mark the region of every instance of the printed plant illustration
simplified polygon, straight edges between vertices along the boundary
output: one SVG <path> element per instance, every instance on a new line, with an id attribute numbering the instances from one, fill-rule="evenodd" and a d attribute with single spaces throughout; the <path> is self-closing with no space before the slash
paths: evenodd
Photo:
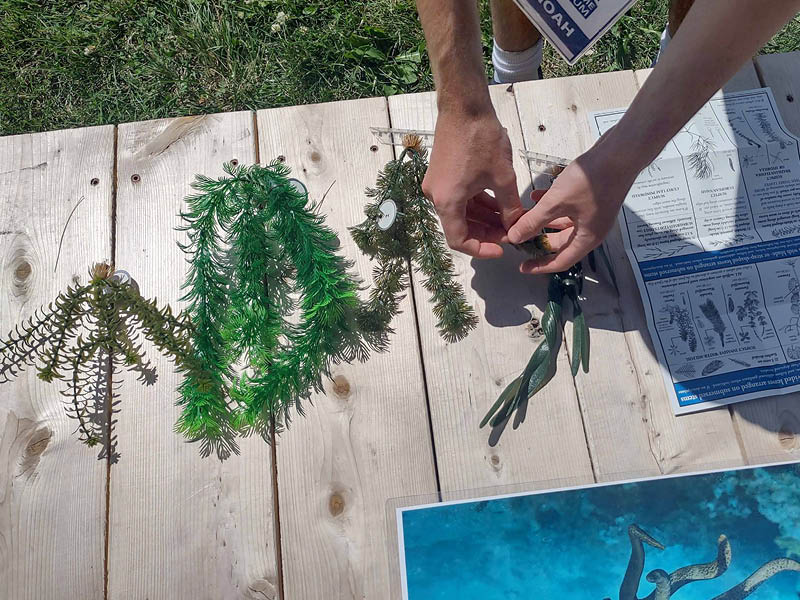
<path id="1" fill-rule="evenodd" d="M 785 149 L 788 145 L 786 139 L 779 135 L 775 131 L 765 112 L 758 112 L 755 116 L 758 125 L 762 133 L 768 142 L 778 144 L 781 150 Z"/>
<path id="2" fill-rule="evenodd" d="M 761 308 L 761 303 L 758 293 L 753 290 L 748 290 L 745 295 L 743 304 L 736 307 L 736 316 L 738 321 L 745 324 L 760 341 L 764 335 L 768 322 Z M 742 329 L 740 332 L 740 340 L 743 342 L 750 341 L 750 336 L 748 330 Z M 760 334 L 758 330 L 760 327 Z"/>
<path id="3" fill-rule="evenodd" d="M 690 242 L 683 242 L 668 248 L 664 248 L 657 246 L 648 246 L 644 252 L 643 257 L 646 260 L 654 260 L 656 259 L 672 257 L 693 246 Z"/>
<path id="4" fill-rule="evenodd" d="M 728 313 L 734 313 L 736 309 L 734 301 L 732 297 L 733 296 L 728 296 L 727 306 L 728 308 Z"/>
<path id="5" fill-rule="evenodd" d="M 797 261 L 795 258 L 785 261 L 793 271 L 794 276 L 789 279 L 788 286 L 788 293 L 784 296 L 784 300 L 789 300 L 790 304 L 790 309 L 793 316 L 790 319 L 788 324 L 783 328 L 783 332 L 789 334 L 800 337 L 800 278 L 798 278 L 795 265 Z"/>
<path id="6" fill-rule="evenodd" d="M 688 156 L 688 162 L 694 178 L 702 180 L 711 178 L 714 172 L 714 165 L 711 156 L 711 152 L 715 149 L 715 145 L 712 139 L 692 131 L 690 126 L 680 131 L 690 136 L 691 140 L 690 153 Z"/>
<path id="7" fill-rule="evenodd" d="M 719 337 L 722 346 L 724 347 L 725 343 L 725 336 L 726 326 L 715 304 L 711 298 L 709 298 L 699 306 L 704 316 L 711 324 L 714 331 Z"/>
<path id="8" fill-rule="evenodd" d="M 707 364 L 703 369 L 701 373 L 703 376 L 707 376 L 721 369 L 724 365 L 723 361 L 715 359 Z"/>
<path id="9" fill-rule="evenodd" d="M 656 159 L 648 165 L 647 169 L 647 173 L 648 177 L 654 177 L 658 173 L 662 172 L 662 168 L 660 166 L 660 160 Z"/>
<path id="10" fill-rule="evenodd" d="M 778 237 L 784 237 L 792 235 L 796 233 L 800 230 L 800 227 L 793 225 L 787 225 L 774 228 L 771 232 L 773 236 Z"/>
<path id="11" fill-rule="evenodd" d="M 753 136 L 744 133 L 737 123 L 743 120 L 741 117 L 735 117 L 730 120 L 730 124 L 735 135 L 741 138 L 746 141 L 748 145 L 753 146 L 757 148 L 761 148 L 761 144 L 756 140 L 754 138 L 755 134 L 750 127 L 748 122 L 744 121 Z"/>
<path id="12" fill-rule="evenodd" d="M 710 242 L 710 245 L 715 247 L 722 246 L 728 247 L 734 245 L 741 244 L 746 242 L 750 242 L 756 239 L 754 235 L 741 232 L 739 232 L 729 239 L 723 240 L 714 240 Z"/>
<path id="13" fill-rule="evenodd" d="M 674 370 L 674 373 L 686 379 L 694 377 L 696 374 L 696 369 L 692 363 L 686 363 L 678 368 Z"/>
<path id="14" fill-rule="evenodd" d="M 734 363 L 747 368 L 751 367 L 751 364 L 745 361 L 731 357 L 728 357 L 730 361 L 734 362 Z"/>
<path id="15" fill-rule="evenodd" d="M 649 572 L 645 578 L 648 582 L 655 585 L 655 590 L 643 600 L 669 600 L 682 588 L 695 582 L 712 580 L 721 577 L 729 568 L 732 558 L 732 547 L 726 535 L 720 535 L 717 541 L 717 554 L 715 559 L 707 563 L 690 564 L 679 568 L 669 573 L 661 569 L 655 569 Z M 645 564 L 645 545 L 664 551 L 665 546 L 637 525 L 633 524 L 628 527 L 628 534 L 631 545 L 631 553 L 627 568 L 619 592 L 619 600 L 639 600 L 639 588 Z M 766 561 L 741 582 L 721 594 L 714 596 L 714 600 L 742 600 L 749 596 L 776 574 L 786 571 L 800 572 L 800 563 L 790 558 L 780 558 Z"/>
<path id="16" fill-rule="evenodd" d="M 663 311 L 669 313 L 669 325 L 677 324 L 680 338 L 683 341 L 687 343 L 689 348 L 692 353 L 696 352 L 697 346 L 697 338 L 694 326 L 688 309 L 672 304 L 664 306 Z"/>

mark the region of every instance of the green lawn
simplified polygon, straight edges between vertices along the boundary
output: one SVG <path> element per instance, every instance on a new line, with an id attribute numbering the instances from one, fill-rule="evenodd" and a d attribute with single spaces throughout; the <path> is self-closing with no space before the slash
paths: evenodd
<path id="1" fill-rule="evenodd" d="M 432 89 L 432 79 L 414 3 L 408 0 L 339 0 L 319 1 L 281 0 L 173 0 L 169 3 L 147 0 L 0 0 L 0 135 L 200 113 L 271 107 Z M 574 68 L 567 67 L 548 47 L 544 67 L 546 77 L 650 66 L 666 16 L 666 0 L 643 0 Z M 764 49 L 770 52 L 800 50 L 800 22 L 797 18 Z M 482 2 L 485 57 L 490 55 L 491 35 L 486 2 Z"/>

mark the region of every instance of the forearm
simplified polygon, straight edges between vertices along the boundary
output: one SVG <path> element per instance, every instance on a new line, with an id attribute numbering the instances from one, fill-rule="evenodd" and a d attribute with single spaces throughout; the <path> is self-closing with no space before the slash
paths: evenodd
<path id="1" fill-rule="evenodd" d="M 665 145 L 713 94 L 728 81 L 755 52 L 787 21 L 800 9 L 800 0 L 724 0 L 696 0 L 669 48 L 638 94 L 625 116 L 604 141 L 610 151 L 619 151 L 636 169 L 641 169 L 654 159 Z"/>
<path id="2" fill-rule="evenodd" d="M 466 115 L 479 114 L 492 110 L 482 56 L 479 17 L 476 0 L 418 0 L 417 7 L 425 35 L 437 92 L 437 100 L 440 112 L 449 112 Z"/>

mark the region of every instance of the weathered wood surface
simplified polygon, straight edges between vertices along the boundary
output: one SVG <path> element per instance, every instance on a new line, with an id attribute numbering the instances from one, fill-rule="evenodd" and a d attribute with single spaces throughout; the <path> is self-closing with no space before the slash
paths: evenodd
<path id="1" fill-rule="evenodd" d="M 66 416 L 60 392 L 62 383 L 45 384 L 30 367 L 15 380 L 0 387 L 0 598 L 17 599 L 52 598 L 103 599 L 104 566 L 106 463 L 96 458 L 96 452 L 76 442 L 75 423 Z M 70 284 L 87 282 L 90 263 L 111 258 L 112 190 L 114 158 L 114 126 L 101 127 L 0 138 L 0 327 L 1 335 L 51 301 Z"/>
<path id="2" fill-rule="evenodd" d="M 500 260 L 480 261 L 458 253 L 453 256 L 458 278 L 480 320 L 478 327 L 465 339 L 455 344 L 444 343 L 436 329 L 436 320 L 430 309 L 429 294 L 424 288 L 419 273 L 413 276 L 431 414 L 433 434 L 442 491 L 445 499 L 461 496 L 470 491 L 486 487 L 511 491 L 516 485 L 548 480 L 568 480 L 575 483 L 592 482 L 592 473 L 575 392 L 565 351 L 559 354 L 557 375 L 530 404 L 525 422 L 514 432 L 511 422 L 497 441 L 488 428 L 477 429 L 484 415 L 508 383 L 519 375 L 539 341 L 532 339 L 528 325 L 533 315 L 539 318 L 546 303 L 546 278 L 523 276 L 517 271 L 522 256 L 513 249 L 507 249 Z M 490 87 L 493 104 L 501 122 L 506 128 L 514 151 L 518 188 L 521 195 L 529 196 L 531 182 L 527 166 L 517 155 L 524 147 L 514 94 L 508 86 L 496 85 Z M 433 93 L 389 97 L 389 108 L 393 127 L 433 131 L 436 120 L 436 101 Z"/>
<path id="3" fill-rule="evenodd" d="M 367 362 L 336 366 L 323 394 L 316 394 L 304 418 L 296 418 L 277 444 L 277 463 L 282 559 L 286 598 L 321 599 L 385 598 L 389 595 L 387 543 L 384 525 L 385 503 L 392 497 L 436 493 L 437 485 L 413 303 L 408 295 L 394 324 L 396 331 L 387 354 L 373 354 Z M 375 144 L 368 127 L 389 125 L 385 98 L 258 111 L 260 160 L 266 163 L 282 155 L 295 176 L 307 185 L 311 199 L 323 202 L 320 211 L 339 237 L 341 253 L 354 263 L 354 272 L 366 283 L 371 282 L 372 265 L 356 246 L 346 228 L 364 220 L 365 188 L 374 185 L 378 171 L 393 157 L 391 147 Z"/>
<path id="4" fill-rule="evenodd" d="M 117 428 L 120 461 L 111 468 L 110 489 L 108 597 L 113 600 L 170 598 L 271 599 L 279 597 L 273 519 L 273 489 L 270 447 L 257 437 L 240 440 L 241 454 L 221 463 L 213 456 L 203 459 L 198 444 L 187 443 L 172 430 L 178 414 L 175 389 L 180 380 L 170 363 L 146 345 L 157 371 L 156 384 L 148 386 L 136 381 L 133 373 L 123 374 Z M 197 172 L 214 177 L 222 174 L 222 163 L 234 159 L 248 164 L 256 161 L 254 120 L 250 111 L 121 125 L 118 133 L 116 262 L 131 273 L 145 297 L 156 297 L 178 309 L 187 263 L 175 240 L 185 241 L 185 233 L 175 233 L 184 199 Z"/>
<path id="5" fill-rule="evenodd" d="M 800 393 L 788 394 L 730 406 L 740 433 L 744 453 L 748 463 L 753 464 L 777 460 L 791 460 L 800 455 Z M 800 100 L 795 99 L 795 94 L 800 94 L 800 53 L 757 57 L 756 66 L 762 85 L 772 89 L 781 114 L 789 130 L 796 135 L 800 135 Z"/>
<path id="6" fill-rule="evenodd" d="M 177 377 L 168 363 L 151 351 L 159 379 L 145 387 L 129 373 L 121 374 L 117 431 L 120 461 L 110 468 L 76 440 L 56 386 L 39 383 L 32 371 L 0 390 L 0 598 L 104 598 L 151 598 L 386 598 L 391 592 L 386 509 L 397 496 L 452 497 L 539 487 L 554 481 L 577 483 L 688 470 L 793 457 L 799 452 L 800 414 L 794 394 L 676 418 L 672 415 L 647 330 L 642 303 L 617 229 L 607 243 L 622 293 L 618 297 L 601 271 L 599 285 L 588 285 L 586 311 L 594 342 L 590 375 L 569 376 L 570 326 L 563 342 L 557 378 L 531 402 L 525 423 L 497 439 L 476 426 L 505 384 L 518 374 L 536 344 L 525 327 L 532 315 L 540 317 L 545 298 L 544 279 L 518 275 L 514 250 L 498 262 L 455 257 L 460 279 L 481 320 L 478 329 L 459 344 L 445 344 L 439 337 L 424 288 L 416 274 L 388 354 L 372 356 L 368 363 L 338 366 L 325 390 L 272 449 L 256 438 L 241 442 L 241 455 L 224 463 L 200 458 L 198 446 L 183 442 L 173 431 Z M 369 125 L 433 130 L 437 111 L 432 93 L 310 106 L 129 124 L 118 127 L 115 165 L 113 126 L 0 139 L 4 170 L 0 174 L 0 329 L 5 330 L 55 295 L 76 276 L 83 282 L 90 262 L 111 258 L 135 276 L 143 294 L 177 306 L 186 266 L 173 230 L 194 174 L 219 175 L 223 161 L 266 162 L 281 155 L 317 201 L 327 194 L 321 209 L 362 279 L 370 282 L 371 266 L 354 246 L 346 229 L 363 218 L 364 191 L 393 152 L 370 138 Z M 490 88 L 493 101 L 514 147 L 573 158 L 591 145 L 587 115 L 591 110 L 626 106 L 648 74 L 640 70 Z M 758 70 L 744 69 L 725 89 L 772 86 L 788 127 L 800 134 L 798 54 L 758 58 Z M 515 153 L 519 192 L 527 199 L 531 183 L 526 166 Z M 116 252 L 110 245 L 116 176 Z M 55 270 L 61 232 L 80 198 L 67 230 Z"/>

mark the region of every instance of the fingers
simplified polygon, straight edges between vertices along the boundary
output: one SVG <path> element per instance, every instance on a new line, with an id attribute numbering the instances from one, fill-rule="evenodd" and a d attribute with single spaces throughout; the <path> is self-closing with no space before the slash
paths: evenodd
<path id="1" fill-rule="evenodd" d="M 466 216 L 468 220 L 479 222 L 501 230 L 505 232 L 500 215 L 493 206 L 478 195 L 468 201 L 466 211 Z"/>
<path id="2" fill-rule="evenodd" d="M 550 229 L 563 230 L 574 226 L 573 221 L 568 217 L 562 217 L 554 220 L 547 224 L 544 228 Z"/>
<path id="3" fill-rule="evenodd" d="M 539 201 L 535 206 L 520 217 L 508 231 L 508 238 L 511 243 L 518 244 L 528 240 L 541 232 L 547 224 L 553 222 L 557 217 L 564 216 L 556 214 L 555 207 L 544 201 Z"/>
<path id="4" fill-rule="evenodd" d="M 554 244 L 551 238 L 556 237 L 555 243 L 559 245 L 557 252 L 542 259 L 525 261 L 520 267 L 520 272 L 528 274 L 539 274 L 560 272 L 568 269 L 586 256 L 586 254 L 599 244 L 593 237 L 575 235 L 574 229 L 548 235 L 548 239 Z M 558 236 L 568 236 L 566 240 Z M 572 234 L 567 233 L 572 230 Z"/>
<path id="5" fill-rule="evenodd" d="M 516 176 L 512 167 L 509 163 L 507 170 L 503 169 L 501 173 L 495 177 L 494 185 L 491 188 L 495 195 L 495 199 L 503 226 L 507 229 L 511 227 L 525 212 L 520 201 L 520 197 L 518 192 Z"/>
<path id="6" fill-rule="evenodd" d="M 451 249 L 467 254 L 476 258 L 497 258 L 503 255 L 503 249 L 499 244 L 507 242 L 507 236 L 504 229 L 482 221 L 468 219 L 467 208 L 466 204 L 446 203 L 437 207 L 447 242 Z M 493 212 L 481 205 L 475 205 L 482 215 L 490 219 L 486 212 Z M 499 218 L 495 216 L 495 221 Z"/>

